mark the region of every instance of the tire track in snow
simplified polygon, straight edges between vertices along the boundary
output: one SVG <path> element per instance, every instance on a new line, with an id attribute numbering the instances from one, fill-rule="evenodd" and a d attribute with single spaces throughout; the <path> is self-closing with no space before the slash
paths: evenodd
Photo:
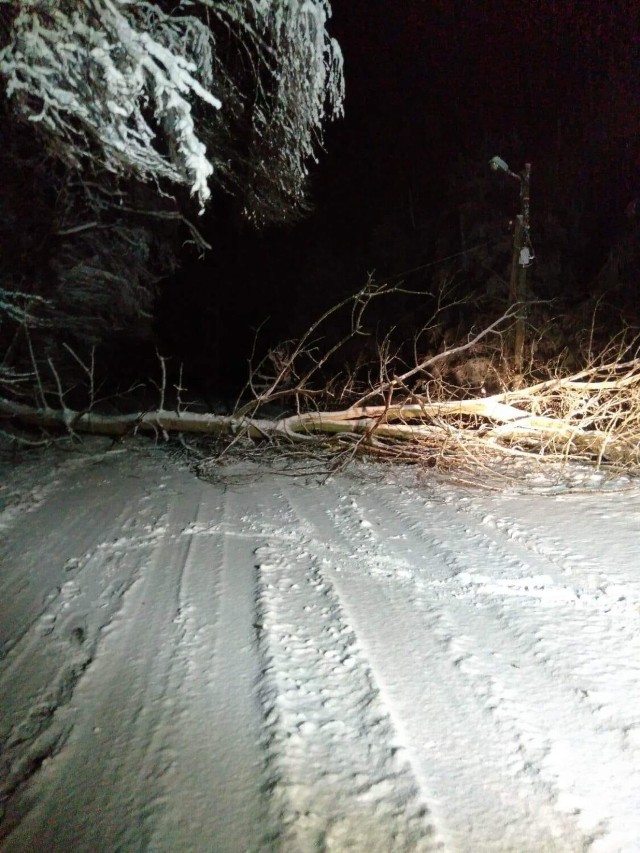
<path id="1" fill-rule="evenodd" d="M 161 483 L 170 508 L 157 529 L 150 549 L 124 596 L 121 608 L 104 628 L 94 660 L 73 694 L 74 724 L 64 747 L 34 778 L 25 794 L 26 805 L 2 853 L 25 850 L 36 837 L 43 849 L 193 851 L 214 850 L 218 853 L 257 849 L 267 824 L 266 797 L 260 787 L 264 756 L 260 747 L 261 717 L 256 690 L 259 671 L 255 639 L 255 537 L 239 529 L 236 506 L 222 498 L 221 491 L 176 470 Z M 117 546 L 126 552 L 127 536 L 120 536 Z M 107 547 L 96 549 L 107 561 L 110 553 Z"/>
<path id="2" fill-rule="evenodd" d="M 97 451 L 89 455 L 80 452 L 75 456 L 67 451 L 60 452 L 55 447 L 28 452 L 23 457 L 19 453 L 16 458 L 5 450 L 0 456 L 0 531 L 3 539 L 9 534 L 14 526 L 20 526 L 25 516 L 30 514 L 49 501 L 69 483 L 69 474 L 91 466 L 104 464 L 107 459 L 113 460 L 125 451 L 114 450 L 111 443 L 107 442 L 108 450 L 104 452 Z M 47 477 L 42 477 L 43 469 L 46 469 Z M 0 562 L 3 555 L 0 547 Z"/>
<path id="3" fill-rule="evenodd" d="M 146 511 L 144 496 L 141 502 L 137 481 L 132 476 L 124 457 L 115 452 L 96 459 L 92 457 L 69 460 L 66 464 L 52 464 L 52 471 L 44 475 L 53 479 L 37 488 L 41 495 L 35 505 L 30 505 L 31 497 L 26 496 L 27 505 L 21 505 L 20 513 L 2 539 L 0 550 L 0 599 L 13 601 L 11 611 L 5 612 L 0 628 L 0 661 L 43 613 L 64 585 L 91 557 L 96 545 L 96 532 L 102 534 L 102 547 L 109 547 L 114 539 L 122 534 L 123 527 L 144 525 L 147 520 L 152 521 L 152 510 Z M 157 462 L 150 464 L 148 460 L 140 460 L 140 464 L 154 482 L 160 479 Z M 130 498 L 132 491 L 135 495 L 132 506 Z"/>
<path id="4" fill-rule="evenodd" d="M 494 578 L 463 570 L 459 576 L 464 595 L 491 597 L 516 650 L 526 637 L 537 666 L 526 674 L 524 660 L 531 662 L 531 654 L 517 662 L 525 683 L 540 700 L 530 713 L 537 709 L 541 729 L 551 732 L 540 772 L 559 790 L 558 805 L 577 814 L 580 825 L 597 839 L 591 849 L 604 851 L 630 849 L 636 844 L 640 826 L 637 816 L 640 799 L 640 608 L 634 562 L 627 560 L 623 550 L 617 555 L 617 540 L 609 535 L 609 517 L 591 512 L 590 542 L 608 542 L 609 567 L 603 571 L 606 560 L 595 561 L 580 551 L 583 545 L 574 520 L 582 502 L 578 500 L 568 515 L 560 516 L 560 525 L 552 512 L 544 528 L 525 529 L 512 514 L 478 514 L 470 501 L 459 509 L 468 522 L 470 516 L 487 530 L 489 541 L 501 544 L 511 554 L 520 555 L 530 577 Z M 561 646 L 556 625 L 562 621 Z M 509 706 L 506 694 L 500 708 Z M 573 532 L 573 540 L 565 534 Z"/>
<path id="5" fill-rule="evenodd" d="M 624 553 L 618 554 L 615 536 L 608 537 L 609 517 L 600 518 L 592 514 L 591 543 L 607 541 L 608 559 L 595 560 L 582 551 L 583 543 L 575 533 L 575 513 L 580 511 L 580 502 L 572 508 L 573 518 L 561 518 L 559 526 L 553 513 L 544 528 L 526 529 L 510 514 L 478 512 L 473 503 L 465 501 L 457 507 L 466 524 L 474 523 L 498 549 L 498 554 L 507 553 L 520 561 L 522 572 L 488 576 L 484 573 L 463 570 L 457 577 L 464 594 L 476 593 L 479 597 L 490 598 L 504 609 L 513 610 L 519 602 L 528 604 L 520 616 L 519 623 L 526 622 L 530 634 L 536 637 L 535 656 L 544 662 L 555 678 L 572 687 L 590 713 L 604 720 L 606 691 L 601 688 L 611 676 L 627 694 L 628 702 L 616 704 L 619 728 L 640 728 L 638 673 L 640 666 L 640 601 L 635 573 L 635 562 L 626 560 Z M 566 630 L 561 655 L 558 655 L 556 623 L 558 610 L 562 610 L 562 620 Z M 621 672 L 618 661 L 627 658 L 627 667 Z M 574 542 L 565 534 L 574 530 Z M 553 502 L 545 501 L 553 509 Z"/>
<path id="6" fill-rule="evenodd" d="M 170 740 L 177 757 L 166 777 L 166 787 L 171 790 L 171 807 L 159 811 L 149 843 L 151 850 L 214 850 L 218 853 L 257 850 L 261 836 L 268 834 L 268 818 L 263 775 L 263 754 L 258 743 L 262 722 L 256 687 L 259 677 L 259 663 L 255 640 L 256 571 L 254 564 L 255 538 L 249 529 L 237 529 L 241 512 L 234 495 L 197 483 L 203 494 L 194 521 L 181 529 L 181 538 L 190 541 L 181 587 L 179 617 L 184 633 L 174 657 L 182 660 L 184 675 L 179 691 L 182 714 Z M 186 841 L 198 826 L 198 842 L 191 845 Z"/>
<path id="7" fill-rule="evenodd" d="M 92 665 L 76 688 L 73 703 L 78 712 L 64 747 L 33 780 L 26 800 L 36 804 L 28 814 L 21 814 L 21 821 L 7 841 L 6 851 L 22 851 L 36 837 L 43 849 L 126 850 L 145 850 L 150 836 L 149 824 L 158 806 L 161 778 L 173 759 L 159 741 L 159 729 L 174 716 L 173 698 L 168 691 L 170 656 L 178 627 L 173 621 L 177 614 L 182 567 L 190 541 L 184 539 L 183 550 L 173 554 L 173 542 L 162 524 L 155 546 L 138 567 L 135 578 L 123 596 L 122 607 L 102 629 L 100 645 Z M 177 521 L 173 510 L 165 521 L 170 527 Z M 106 563 L 109 559 L 108 549 L 98 549 Z M 190 501 L 184 506 L 187 514 L 195 512 Z M 188 514 L 183 523 L 192 520 Z"/>
<path id="8" fill-rule="evenodd" d="M 313 552 L 302 547 L 286 548 L 276 540 L 258 549 L 259 585 L 258 607 L 260 644 L 264 657 L 264 674 L 261 690 L 267 729 L 267 748 L 274 824 L 281 828 L 272 843 L 287 853 L 323 850 L 419 851 L 441 849 L 430 816 L 369 665 L 344 612 L 340 597 Z M 294 527 L 300 522 L 294 513 L 291 523 Z"/>
<path id="9" fill-rule="evenodd" d="M 640 704 L 634 660 L 640 659 L 640 622 L 637 609 L 624 600 L 617 608 L 612 597 L 577 595 L 573 586 L 581 583 L 580 562 L 577 556 L 568 582 L 562 575 L 566 553 L 557 555 L 548 543 L 529 538 L 525 549 L 511 534 L 509 539 L 467 513 L 466 508 L 442 507 L 414 496 L 405 505 L 402 523 L 435 530 L 443 523 L 449 528 L 447 539 L 461 542 L 455 550 L 438 545 L 436 554 L 449 576 L 429 581 L 425 570 L 409 571 L 397 520 L 384 512 L 384 502 L 364 492 L 352 500 L 353 517 L 346 536 L 375 562 L 379 550 L 393 553 L 400 576 L 397 585 L 411 591 L 417 610 L 438 612 L 436 633 L 447 646 L 479 707 L 485 707 L 511 747 L 515 769 L 562 813 L 568 813 L 595 850 L 623 850 L 635 842 L 638 829 L 637 804 L 640 800 Z M 621 675 L 619 661 L 627 653 L 631 672 Z M 336 516 L 343 523 L 350 515 L 344 511 Z M 428 534 L 424 538 L 427 555 L 429 551 Z M 568 656 L 566 643 L 575 645 Z M 394 575 L 390 564 L 385 574 Z M 385 570 L 378 566 L 381 580 Z"/>
<path id="10" fill-rule="evenodd" d="M 111 475 L 105 479 L 104 471 L 84 470 L 81 485 L 75 480 L 79 465 L 66 465 L 58 485 L 72 493 L 66 525 L 61 525 L 57 508 L 52 512 L 44 505 L 34 534 L 26 538 L 29 543 L 52 540 L 48 553 L 49 565 L 42 565 L 41 555 L 33 566 L 32 549 L 18 549 L 20 524 L 4 548 L 10 559 L 3 566 L 4 584 L 10 587 L 13 579 L 25 572 L 30 586 L 41 582 L 45 589 L 55 580 L 62 581 L 45 595 L 36 611 L 30 600 L 17 597 L 14 610 L 15 624 L 25 626 L 19 639 L 7 645 L 5 655 L 0 661 L 0 692 L 3 696 L 0 733 L 0 838 L 10 831 L 23 808 L 13 813 L 10 807 L 13 795 L 65 744 L 75 720 L 70 704 L 77 684 L 94 659 L 102 629 L 120 607 L 123 595 L 133 582 L 142 562 L 156 539 L 152 531 L 158 521 L 158 507 L 145 506 L 138 495 L 133 503 L 129 498 L 130 489 L 118 458 L 109 460 Z M 102 533 L 108 537 L 95 548 L 82 553 L 91 535 L 95 538 L 95 528 L 88 522 L 99 523 Z M 117 547 L 124 530 L 129 548 Z M 96 508 L 96 492 L 107 500 Z M 83 526 L 91 527 L 91 534 L 84 532 Z M 74 498 L 80 495 L 84 498 L 79 504 Z"/>
<path id="11" fill-rule="evenodd" d="M 500 620 L 479 620 L 477 632 L 468 630 L 469 619 L 473 627 L 474 607 L 458 606 L 449 589 L 437 588 L 460 569 L 451 562 L 458 556 L 430 540 L 441 524 L 457 527 L 455 512 L 411 498 L 412 508 L 401 515 L 385 510 L 385 486 L 371 493 L 359 487 L 337 499 L 341 508 L 321 515 L 305 495 L 297 508 L 310 529 L 316 524 L 316 543 L 331 543 L 325 550 L 325 570 L 340 590 L 367 655 L 400 724 L 412 761 L 425 788 L 437 795 L 435 810 L 447 850 L 528 850 L 582 850 L 588 834 L 579 829 L 573 817 L 557 813 L 554 780 L 543 779 L 540 766 L 546 742 L 533 708 L 526 678 L 521 691 L 505 689 L 513 683 L 509 639 L 504 662 L 501 645 L 485 654 L 481 649 L 504 634 Z M 429 683 L 442 685 L 442 689 L 425 697 L 417 686 L 412 672 L 427 665 L 430 671 Z M 471 550 L 466 545 L 472 530 L 460 529 L 460 553 L 481 556 L 482 530 L 474 535 Z M 427 731 L 415 725 L 426 717 L 434 722 Z M 421 554 L 415 554 L 415 543 L 422 541 Z M 415 716 L 415 707 L 423 707 L 423 713 Z M 534 668 L 540 664 L 530 656 Z"/>

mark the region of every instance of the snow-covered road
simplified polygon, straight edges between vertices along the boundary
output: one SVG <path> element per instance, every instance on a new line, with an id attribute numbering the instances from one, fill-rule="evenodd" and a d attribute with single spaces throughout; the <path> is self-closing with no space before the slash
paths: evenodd
<path id="1" fill-rule="evenodd" d="M 507 853 L 640 851 L 640 488 L 575 495 L 469 491 L 452 484 L 416 484 L 414 473 L 366 467 L 319 485 L 301 478 L 266 475 L 245 463 L 224 484 L 205 484 L 144 443 L 108 451 L 40 454 L 0 471 L 0 850 L 5 851 L 269 851 Z"/>

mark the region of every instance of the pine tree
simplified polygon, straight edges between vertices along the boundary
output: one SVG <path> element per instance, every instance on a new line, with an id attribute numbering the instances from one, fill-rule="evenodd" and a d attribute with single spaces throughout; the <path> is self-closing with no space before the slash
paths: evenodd
<path id="1" fill-rule="evenodd" d="M 324 118 L 341 112 L 344 95 L 341 52 L 324 28 L 331 11 L 327 0 L 183 0 L 170 4 L 140 0 L 20 0 L 8 31 L 9 42 L 0 53 L 0 73 L 6 81 L 6 93 L 15 112 L 35 125 L 55 154 L 71 168 L 99 170 L 138 180 L 187 185 L 202 207 L 211 195 L 211 182 L 238 183 L 247 200 L 247 214 L 267 218 L 269 209 L 280 215 L 302 201 L 308 160 L 314 157 Z M 279 205 L 263 198 L 259 189 L 242 186 L 249 175 L 284 193 Z M 234 150 L 234 130 L 243 136 Z"/>
<path id="2" fill-rule="evenodd" d="M 304 210 L 308 166 L 321 146 L 323 121 L 342 114 L 344 87 L 341 51 L 325 29 L 332 10 L 325 0 L 0 0 L 0 77 L 6 96 L 0 107 L 3 173 L 15 176 L 0 189 L 0 247 L 4 261 L 0 277 L 0 349 L 13 345 L 17 303 L 37 307 L 41 332 L 49 324 L 90 345 L 102 341 L 115 330 L 140 334 L 149 326 L 155 283 L 175 267 L 178 231 L 185 228 L 201 250 L 208 245 L 191 220 L 192 213 L 202 212 L 215 189 L 233 194 L 246 217 L 258 224 L 287 220 Z"/>

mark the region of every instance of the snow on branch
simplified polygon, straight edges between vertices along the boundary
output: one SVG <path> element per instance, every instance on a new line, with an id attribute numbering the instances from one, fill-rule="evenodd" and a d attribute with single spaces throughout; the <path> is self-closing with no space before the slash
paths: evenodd
<path id="1" fill-rule="evenodd" d="M 3 316 L 16 322 L 23 323 L 28 321 L 32 323 L 38 322 L 29 314 L 29 306 L 38 303 L 42 304 L 45 300 L 33 294 L 29 294 L 18 291 L 9 291 L 0 286 L 0 327 L 1 325 Z"/>
<path id="2" fill-rule="evenodd" d="M 176 0 L 172 5 L 150 0 L 16 0 L 7 46 L 0 50 L 0 72 L 15 111 L 43 129 L 58 156 L 73 168 L 98 167 L 126 177 L 187 185 L 203 207 L 210 195 L 212 174 L 219 184 L 240 188 L 248 216 L 264 221 L 282 218 L 303 203 L 308 161 L 315 159 L 324 119 L 342 114 L 344 82 L 341 50 L 325 29 L 331 12 L 328 0 Z"/>
<path id="3" fill-rule="evenodd" d="M 146 180 L 165 180 L 190 186 L 202 206 L 210 195 L 208 182 L 213 170 L 192 115 L 193 102 L 199 100 L 218 110 L 222 105 L 207 87 L 212 84 L 212 57 L 211 34 L 206 25 L 192 15 L 166 15 L 156 4 L 131 0 L 42 0 L 22 4 L 13 24 L 12 40 L 0 53 L 0 71 L 7 80 L 7 95 L 13 98 L 16 108 L 32 122 L 39 122 L 58 142 L 58 153 L 73 167 L 81 167 L 88 161 L 96 161 L 110 171 Z"/>
<path id="4" fill-rule="evenodd" d="M 316 152 L 322 141 L 323 121 L 342 116 L 345 95 L 342 53 L 336 40 L 330 37 L 326 28 L 332 11 L 328 0 L 199 0 L 222 23 L 240 44 L 246 57 L 243 65 L 253 73 L 253 96 L 251 100 L 249 155 L 244 161 L 250 172 L 244 181 L 245 213 L 259 222 L 286 218 L 291 210 L 303 208 L 309 161 L 317 159 Z"/>

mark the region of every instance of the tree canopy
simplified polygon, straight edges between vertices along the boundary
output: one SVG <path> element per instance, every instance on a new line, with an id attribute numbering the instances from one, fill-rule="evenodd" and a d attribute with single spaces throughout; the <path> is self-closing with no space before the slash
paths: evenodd
<path id="1" fill-rule="evenodd" d="M 4 262 L 0 279 L 0 320 L 15 317 L 16 304 L 35 308 L 35 296 L 47 300 L 46 322 L 67 328 L 83 341 L 97 341 L 116 330 L 142 329 L 149 315 L 154 283 L 176 267 L 174 248 L 185 233 L 202 249 L 208 245 L 190 217 L 203 210 L 215 190 L 233 195 L 239 210 L 256 224 L 284 221 L 304 211 L 308 166 L 321 148 L 323 122 L 343 112 L 344 86 L 341 49 L 326 31 L 331 11 L 328 0 L 71 0 L 0 0 L 0 74 L 5 96 L 2 105 L 2 170 L 9 177 L 0 195 L 2 218 L 0 240 Z"/>
<path id="2" fill-rule="evenodd" d="M 210 198 L 212 181 L 241 184 L 250 173 L 259 180 L 271 172 L 270 188 L 284 193 L 279 205 L 246 186 L 247 213 L 277 219 L 302 201 L 309 157 L 314 157 L 324 118 L 341 113 L 344 94 L 341 51 L 325 29 L 330 10 L 327 0 L 180 0 L 165 11 L 166 3 L 141 0 L 23 0 L 8 18 L 8 42 L 0 53 L 0 69 L 13 110 L 38 128 L 49 147 L 70 167 L 106 171 L 123 177 L 187 185 L 201 206 Z"/>

